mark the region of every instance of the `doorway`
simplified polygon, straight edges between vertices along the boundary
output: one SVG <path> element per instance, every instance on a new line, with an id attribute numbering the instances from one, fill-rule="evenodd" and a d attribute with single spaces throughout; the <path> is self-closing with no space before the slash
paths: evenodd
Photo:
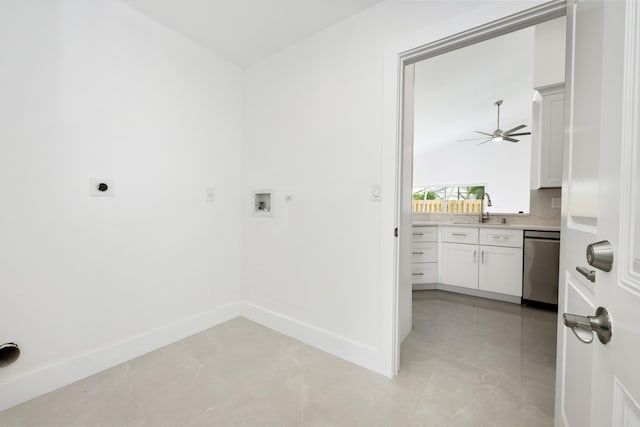
<path id="1" fill-rule="evenodd" d="M 554 422 L 558 425 L 636 425 L 640 419 L 640 377 L 631 356 L 638 353 L 639 332 L 636 326 L 640 320 L 637 309 L 640 285 L 637 209 L 638 153 L 638 120 L 640 37 L 637 24 L 640 20 L 640 9 L 635 1 L 608 2 L 604 0 L 576 1 L 567 6 L 567 61 L 570 66 L 566 75 L 569 105 L 566 109 L 562 189 L 562 241 L 561 245 L 559 310 L 564 314 L 563 322 L 558 322 L 558 335 L 556 399 Z M 411 271 L 407 253 L 398 250 L 398 279 L 395 289 L 398 300 L 412 290 L 402 279 L 404 271 Z M 400 94 L 403 108 L 400 117 L 407 111 L 407 67 L 414 63 L 410 56 L 419 48 L 400 56 L 399 75 L 403 76 Z M 397 206 L 409 199 L 409 180 L 398 177 Z M 411 216 L 398 208 L 397 224 L 406 228 L 411 224 Z M 405 131 L 399 135 L 399 149 L 402 154 L 413 141 Z M 430 46 L 436 50 L 461 36 L 459 35 Z M 407 311 L 395 310 L 397 324 L 401 325 Z M 400 344 L 403 330 L 398 330 L 395 357 L 400 355 Z M 526 21 L 540 9 L 524 11 Z M 403 164 L 399 162 L 397 170 L 403 172 Z M 541 5 L 542 9 L 559 4 Z M 402 247 L 402 232 L 398 246 Z M 495 22 L 481 28 L 491 27 Z"/>
<path id="2" fill-rule="evenodd" d="M 410 51 L 400 57 L 401 81 L 401 145 L 399 183 L 397 208 L 400 233 L 398 245 L 398 260 L 396 322 L 398 329 L 396 336 L 396 372 L 401 368 L 401 344 L 411 331 L 413 311 L 412 261 L 415 256 L 412 252 L 412 226 L 416 209 L 422 209 L 421 214 L 425 215 L 428 222 L 439 215 L 456 215 L 452 222 L 451 217 L 439 219 L 452 225 L 456 222 L 473 222 L 483 214 L 486 207 L 484 194 L 481 201 L 477 196 L 471 196 L 476 188 L 482 188 L 482 193 L 488 193 L 491 188 L 497 189 L 505 181 L 504 177 L 480 179 L 459 174 L 457 179 L 455 174 L 441 179 L 424 179 L 425 182 L 413 182 L 417 172 L 414 168 L 414 151 L 419 142 L 416 138 L 418 128 L 423 124 L 417 124 L 415 112 L 419 102 L 416 91 L 422 66 L 427 63 L 445 62 L 445 55 L 452 53 L 458 57 L 464 48 L 480 49 L 494 49 L 486 44 L 494 43 L 500 37 L 512 38 L 523 31 L 533 32 L 532 27 L 560 18 L 565 15 L 565 4 L 553 3 L 534 8 Z M 483 145 L 492 128 L 487 130 L 469 121 L 468 138 L 451 133 L 439 138 L 440 151 L 445 151 L 442 144 L 446 138 L 460 144 L 455 147 L 458 151 L 464 150 L 467 142 L 475 148 L 477 142 Z M 530 213 L 528 203 L 514 202 L 506 208 L 507 197 L 499 196 L 500 201 L 497 207 L 501 207 L 498 211 L 504 217 L 515 215 L 519 222 L 526 222 L 525 216 Z M 449 294 L 440 291 L 451 291 L 446 284 L 432 283 L 423 284 L 417 288 L 429 291 L 440 289 L 439 293 L 431 295 L 440 296 L 440 300 L 448 298 Z M 437 100 L 436 104 L 443 104 L 443 110 L 455 108 L 450 105 L 445 107 L 446 91 L 460 89 L 459 85 L 449 88 L 441 84 L 439 89 L 445 92 L 434 96 Z M 476 155 L 486 155 L 486 159 L 496 158 L 495 144 L 489 144 L 488 149 L 481 153 L 477 151 Z M 468 295 L 462 298 L 467 305 L 478 306 L 472 302 L 474 297 L 487 295 L 477 295 L 472 292 L 460 292 Z M 436 200 L 443 211 L 426 211 L 429 200 Z M 435 161 L 434 170 L 443 164 L 450 170 L 451 161 Z M 480 121 L 486 121 L 486 114 L 494 115 L 492 101 L 486 108 L 487 112 Z M 530 103 L 525 94 L 523 102 L 521 96 L 519 100 L 512 102 L 513 106 Z M 478 257 L 480 253 L 472 248 L 468 251 L 469 258 Z M 473 98 L 479 102 L 487 104 L 486 100 L 479 96 L 476 89 Z M 459 72 L 473 73 L 473 69 L 461 65 Z M 525 144 L 515 147 L 524 152 L 529 151 L 529 145 Z M 417 298 L 422 302 L 432 299 L 425 294 Z M 442 240 L 437 238 L 436 249 L 441 250 Z M 419 198 L 414 195 L 420 193 L 423 197 L 422 203 L 415 203 Z M 529 178 L 527 175 L 525 181 L 527 196 L 529 188 Z M 499 109 L 503 98 L 493 100 Z M 475 136 L 482 137 L 479 141 L 462 141 L 466 139 L 471 140 Z M 475 165 L 466 163 L 466 169 L 473 169 Z M 522 135 L 513 135 L 523 140 L 529 137 Z M 441 262 L 440 252 L 435 258 L 437 263 Z M 512 133 L 523 133 L 521 129 L 515 129 Z M 440 281 L 442 275 L 438 272 L 436 282 Z M 487 95 L 489 98 L 498 96 L 492 93 Z M 512 212 L 505 212 L 504 209 L 516 209 Z M 489 164 L 488 170 L 497 169 Z M 503 81 L 505 77 L 493 76 Z M 519 127 L 517 123 L 508 129 Z M 523 206 L 519 210 L 511 206 Z M 456 154 L 445 153 L 455 158 Z M 479 274 L 475 273 L 476 284 Z M 515 298 L 505 301 L 516 302 Z M 441 270 L 443 265 L 438 265 L 437 269 Z M 495 125 L 495 117 L 490 124 Z M 479 241 L 469 243 L 478 245 Z M 533 87 L 530 95 L 533 99 Z M 454 286 L 459 290 L 462 286 Z M 481 132 L 475 133 L 476 128 Z M 480 55 L 480 59 L 487 60 Z M 511 138 L 511 134 L 504 137 Z M 522 160 L 520 155 L 517 160 Z M 524 162 L 529 164 L 529 159 Z"/>

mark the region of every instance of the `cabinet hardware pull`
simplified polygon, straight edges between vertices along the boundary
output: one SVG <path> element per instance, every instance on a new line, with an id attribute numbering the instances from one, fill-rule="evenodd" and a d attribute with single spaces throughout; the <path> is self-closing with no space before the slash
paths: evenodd
<path id="1" fill-rule="evenodd" d="M 420 255 L 424 254 L 424 252 L 412 252 L 413 255 Z"/>
<path id="2" fill-rule="evenodd" d="M 413 276 L 420 276 L 424 275 L 424 273 L 412 273 Z"/>
<path id="3" fill-rule="evenodd" d="M 420 236 L 424 235 L 424 233 L 412 233 L 413 236 Z"/>
<path id="4" fill-rule="evenodd" d="M 473 254 L 474 258 L 474 263 L 477 263 L 477 250 L 474 250 L 474 256 Z"/>
<path id="5" fill-rule="evenodd" d="M 483 251 L 481 251 L 481 263 L 484 264 L 485 260 L 485 252 Z"/>
<path id="6" fill-rule="evenodd" d="M 453 236 L 459 236 L 466 237 L 467 233 L 452 233 Z"/>

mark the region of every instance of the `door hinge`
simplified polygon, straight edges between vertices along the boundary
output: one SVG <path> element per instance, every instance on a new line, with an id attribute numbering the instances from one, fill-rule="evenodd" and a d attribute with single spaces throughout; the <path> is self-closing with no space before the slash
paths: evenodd
<path id="1" fill-rule="evenodd" d="M 397 226 L 394 230 L 394 236 L 397 237 L 398 237 L 398 228 Z"/>

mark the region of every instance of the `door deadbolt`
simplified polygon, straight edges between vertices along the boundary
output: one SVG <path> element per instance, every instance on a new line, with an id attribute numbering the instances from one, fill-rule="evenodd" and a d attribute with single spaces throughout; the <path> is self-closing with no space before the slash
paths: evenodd
<path id="1" fill-rule="evenodd" d="M 606 272 L 611 271 L 613 263 L 614 254 L 613 247 L 610 242 L 605 240 L 593 243 L 587 246 L 586 253 L 587 262 L 592 266 Z"/>
<path id="2" fill-rule="evenodd" d="M 600 342 L 605 345 L 610 342 L 612 335 L 612 328 L 611 319 L 607 310 L 603 307 L 598 307 L 595 316 L 582 316 L 565 313 L 563 315 L 563 322 L 565 326 L 570 328 L 581 342 L 588 344 L 592 342 L 594 333 L 595 332 Z"/>

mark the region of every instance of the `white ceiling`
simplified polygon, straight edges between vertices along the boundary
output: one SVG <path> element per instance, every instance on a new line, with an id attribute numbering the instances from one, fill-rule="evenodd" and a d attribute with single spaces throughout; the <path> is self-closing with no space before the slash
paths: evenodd
<path id="1" fill-rule="evenodd" d="M 473 146 L 474 142 L 456 142 L 461 139 L 483 137 L 473 131 L 492 133 L 496 128 L 497 109 L 494 102 L 500 99 L 505 100 L 501 107 L 500 128 L 506 130 L 521 124 L 528 126 L 519 132 L 531 131 L 532 102 L 534 93 L 533 75 L 534 71 L 534 26 L 429 59 L 416 64 L 415 85 L 415 106 L 414 151 L 418 155 L 453 144 L 467 144 Z"/>
<path id="2" fill-rule="evenodd" d="M 122 0 L 126 3 L 160 23 L 209 48 L 214 52 L 240 65 L 250 65 L 310 35 L 380 2 L 382 0 Z"/>

